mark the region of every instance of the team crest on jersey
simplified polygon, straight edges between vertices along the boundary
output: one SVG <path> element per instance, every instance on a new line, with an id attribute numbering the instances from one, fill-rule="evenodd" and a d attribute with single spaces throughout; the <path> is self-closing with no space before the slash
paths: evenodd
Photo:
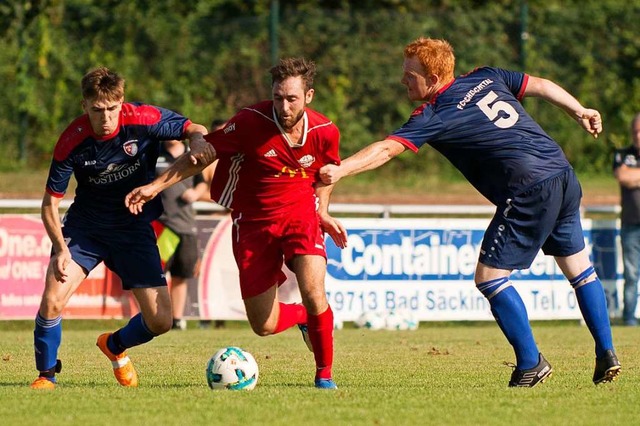
<path id="1" fill-rule="evenodd" d="M 311 155 L 306 155 L 301 158 L 297 161 L 305 168 L 306 168 L 312 165 L 315 160 L 315 157 Z"/>
<path id="2" fill-rule="evenodd" d="M 138 140 L 132 140 L 125 142 L 123 145 L 123 149 L 126 154 L 133 157 L 137 154 L 138 150 L 138 143 L 137 145 Z"/>

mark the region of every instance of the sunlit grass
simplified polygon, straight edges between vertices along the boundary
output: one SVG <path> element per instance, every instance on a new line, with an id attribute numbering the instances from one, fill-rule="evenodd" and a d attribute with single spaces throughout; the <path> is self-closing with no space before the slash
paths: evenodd
<path id="1" fill-rule="evenodd" d="M 53 392 L 31 391 L 27 385 L 36 377 L 33 361 L 31 323 L 0 323 L 0 417 L 2 425 L 49 424 L 160 424 L 164 425 L 237 424 L 329 425 L 334 424 L 431 424 L 480 425 L 484 424 L 621 425 L 637 424 L 640 417 L 636 405 L 640 397 L 638 329 L 614 327 L 614 335 L 624 371 L 618 382 L 596 387 L 591 382 L 593 367 L 593 348 L 588 330 L 574 322 L 534 323 L 534 333 L 541 349 L 554 367 L 554 375 L 548 382 L 533 389 L 511 389 L 506 386 L 511 370 L 504 362 L 513 360 L 512 351 L 494 323 L 422 324 L 418 331 L 367 331 L 348 327 L 335 332 L 336 350 L 334 375 L 340 389 L 334 392 L 317 390 L 312 387 L 313 361 L 296 328 L 275 336 L 262 338 L 255 336 L 244 322 L 230 323 L 226 329 L 190 329 L 184 332 L 171 332 L 129 352 L 140 374 L 140 387 L 134 390 L 119 387 L 112 376 L 109 363 L 95 346 L 95 338 L 101 331 L 114 329 L 123 322 L 66 321 L 60 355 L 64 365 L 57 389 Z M 229 345 L 240 346 L 254 355 L 260 367 L 260 379 L 256 389 L 249 392 L 211 391 L 207 386 L 204 371 L 206 361 L 218 348 Z"/>

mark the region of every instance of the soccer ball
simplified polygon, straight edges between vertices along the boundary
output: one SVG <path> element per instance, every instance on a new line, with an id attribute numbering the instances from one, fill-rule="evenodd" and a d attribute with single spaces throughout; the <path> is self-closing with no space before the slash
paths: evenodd
<path id="1" fill-rule="evenodd" d="M 373 330 L 380 330 L 385 328 L 385 317 L 383 313 L 372 311 L 365 311 L 356 319 L 355 323 L 356 327 L 361 328 Z"/>
<path id="2" fill-rule="evenodd" d="M 255 388 L 258 380 L 259 371 L 258 366 L 253 356 L 249 353 L 237 347 L 226 347 L 217 351 L 209 360 L 206 367 L 206 376 L 208 384 L 211 389 L 248 390 Z"/>
<path id="3" fill-rule="evenodd" d="M 415 330 L 418 328 L 419 324 L 414 315 L 409 311 L 390 311 L 385 318 L 386 322 L 385 327 L 388 330 Z"/>

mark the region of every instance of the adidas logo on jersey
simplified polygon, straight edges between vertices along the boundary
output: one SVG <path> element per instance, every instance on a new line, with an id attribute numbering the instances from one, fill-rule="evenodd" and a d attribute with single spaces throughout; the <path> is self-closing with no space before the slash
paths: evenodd
<path id="1" fill-rule="evenodd" d="M 275 150 L 273 148 L 266 153 L 265 152 L 264 157 L 277 157 L 277 154 Z"/>

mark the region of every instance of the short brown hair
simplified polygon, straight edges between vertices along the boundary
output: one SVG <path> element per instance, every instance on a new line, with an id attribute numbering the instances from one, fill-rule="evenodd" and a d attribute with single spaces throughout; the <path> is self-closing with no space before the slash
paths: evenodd
<path id="1" fill-rule="evenodd" d="M 455 59 L 453 47 L 445 40 L 420 37 L 407 45 L 404 50 L 404 57 L 409 58 L 416 57 L 422 65 L 427 73 L 436 75 L 444 79 L 451 77 L 454 73 L 455 63 Z"/>
<path id="2" fill-rule="evenodd" d="M 272 76 L 272 85 L 280 82 L 290 77 L 301 77 L 305 85 L 305 91 L 307 91 L 313 87 L 313 82 L 316 71 L 316 66 L 314 62 L 303 58 L 285 58 L 279 60 L 278 64 L 274 66 L 269 70 Z"/>
<path id="3" fill-rule="evenodd" d="M 121 76 L 105 67 L 98 67 L 85 74 L 81 82 L 81 87 L 83 99 L 99 99 L 111 101 L 118 101 L 124 98 L 124 86 L 125 80 Z"/>

